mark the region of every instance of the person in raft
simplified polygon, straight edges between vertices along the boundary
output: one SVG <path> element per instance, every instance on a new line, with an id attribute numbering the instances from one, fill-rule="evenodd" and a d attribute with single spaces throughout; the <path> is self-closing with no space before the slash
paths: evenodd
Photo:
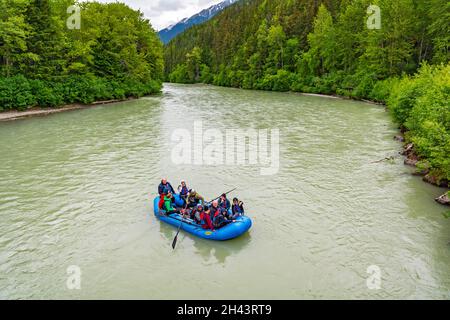
<path id="1" fill-rule="evenodd" d="M 232 222 L 235 222 L 235 220 L 230 220 L 232 219 L 227 218 L 227 214 L 226 210 L 222 208 L 217 200 L 214 200 L 209 210 L 209 212 L 210 218 L 213 224 L 214 228 L 218 229 Z"/>
<path id="2" fill-rule="evenodd" d="M 164 203 L 162 209 L 165 211 L 166 215 L 172 214 L 175 213 L 180 213 L 180 211 L 176 209 L 173 205 L 172 201 L 173 197 L 173 195 L 169 190 L 168 194 L 163 196 L 164 198 Z"/>
<path id="3" fill-rule="evenodd" d="M 238 219 L 236 218 L 245 214 L 245 213 L 242 201 L 238 200 L 238 198 L 234 198 L 233 201 L 232 210 L 232 214 L 229 218 L 234 219 L 232 220 Z"/>
<path id="4" fill-rule="evenodd" d="M 167 180 L 167 178 L 163 178 L 161 181 L 160 185 L 158 187 L 158 192 L 160 196 L 163 194 L 167 195 L 170 191 L 173 194 L 175 194 L 175 191 L 171 184 Z"/>
<path id="5" fill-rule="evenodd" d="M 202 226 L 203 229 L 215 230 L 211 220 L 210 216 L 208 212 L 204 210 L 203 204 L 199 204 L 194 211 L 194 215 L 193 217 L 195 222 Z"/>
<path id="6" fill-rule="evenodd" d="M 189 189 L 187 188 L 185 180 L 183 180 L 180 182 L 180 186 L 178 188 L 178 193 L 179 193 L 181 198 L 183 199 L 185 204 L 187 203 L 187 199 L 189 191 Z"/>
<path id="7" fill-rule="evenodd" d="M 167 178 L 162 178 L 160 185 L 158 187 L 158 192 L 160 197 L 159 204 L 159 208 L 162 209 L 163 209 L 164 203 L 164 198 L 169 192 L 173 194 L 175 193 L 175 192 L 171 184 L 167 180 Z M 176 200 L 172 197 L 171 200 L 173 202 Z"/>
<path id="8" fill-rule="evenodd" d="M 229 210 L 231 205 L 230 206 L 230 201 L 227 199 L 226 194 L 222 194 L 219 200 L 219 206 L 223 209 L 227 211 Z"/>
<path id="9" fill-rule="evenodd" d="M 193 208 L 197 206 L 199 204 L 204 202 L 204 198 L 194 190 L 192 188 L 189 192 L 187 197 L 186 208 Z"/>

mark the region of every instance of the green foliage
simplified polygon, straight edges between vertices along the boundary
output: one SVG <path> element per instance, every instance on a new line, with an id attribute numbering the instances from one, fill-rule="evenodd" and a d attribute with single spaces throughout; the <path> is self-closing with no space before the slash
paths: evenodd
<path id="1" fill-rule="evenodd" d="M 430 24 L 427 29 L 428 36 L 432 39 L 433 49 L 433 63 L 447 63 L 450 59 L 450 12 L 450 2 L 446 0 L 433 0 L 435 1 L 430 1 L 428 9 L 428 14 L 431 19 Z"/>
<path id="2" fill-rule="evenodd" d="M 213 82 L 213 76 L 211 73 L 210 68 L 208 65 L 204 64 L 202 64 L 200 73 L 201 75 L 200 81 L 203 83 L 209 84 Z"/>
<path id="3" fill-rule="evenodd" d="M 389 78 L 398 78 L 405 74 L 413 74 L 422 61 L 448 61 L 448 22 L 447 2 L 440 0 L 430 4 L 412 0 L 380 0 L 376 1 L 362 0 L 343 1 L 337 0 L 318 0 L 313 2 L 306 0 L 274 1 L 250 0 L 236 3 L 207 23 L 195 26 L 174 39 L 165 47 L 166 71 L 168 76 L 173 72 L 179 76 L 171 78 L 176 82 L 207 82 L 199 74 L 198 65 L 208 65 L 213 84 L 251 89 L 273 90 L 277 87 L 284 91 L 288 82 L 292 90 L 323 93 L 336 93 L 359 99 L 373 99 L 384 103 L 388 97 Z M 368 16 L 367 9 L 373 3 L 381 8 L 381 29 L 368 29 L 366 23 Z M 284 80 L 282 85 L 273 85 L 274 81 L 278 83 L 277 75 L 280 70 L 289 72 L 289 79 Z M 180 65 L 185 65 L 188 75 L 180 76 Z M 439 27 L 434 21 L 435 16 L 440 21 Z M 200 52 L 193 58 L 194 49 Z"/>
<path id="4" fill-rule="evenodd" d="M 292 81 L 292 74 L 285 70 L 278 70 L 277 74 L 274 75 L 266 74 L 263 79 L 257 82 L 256 87 L 258 89 L 264 90 L 281 91 L 288 91 L 291 89 Z"/>
<path id="5" fill-rule="evenodd" d="M 163 77 L 163 50 L 162 45 L 150 24 L 139 11 L 135 11 L 120 3 L 103 4 L 95 2 L 81 2 L 81 29 L 70 29 L 65 25 L 68 18 L 67 8 L 75 3 L 75 0 L 0 0 L 0 98 L 2 109 L 23 109 L 34 106 L 51 107 L 73 102 L 88 103 L 103 99 L 123 98 L 131 96 L 137 97 L 159 91 Z"/>
<path id="6" fill-rule="evenodd" d="M 31 92 L 31 86 L 29 81 L 24 77 L 20 76 L 13 77 L 4 79 L 0 79 L 0 104 L 4 110 L 12 109 L 25 110 L 28 106 L 32 106 L 36 104 L 35 96 Z"/>
<path id="7" fill-rule="evenodd" d="M 59 83 L 51 84 L 45 82 L 41 80 L 30 80 L 31 86 L 31 94 L 35 97 L 36 105 L 42 107 L 55 107 L 64 104 L 65 100 L 63 93 L 63 84 Z M 28 107 L 32 107 L 31 103 Z"/>
<path id="8" fill-rule="evenodd" d="M 407 77 L 403 79 L 395 86 L 389 99 L 389 106 L 396 120 L 408 129 L 407 139 L 415 144 L 416 151 L 422 159 L 423 164 L 431 169 L 433 175 L 440 179 L 445 179 L 450 180 L 450 68 L 450 64 L 431 67 L 425 63 L 420 69 L 417 75 L 413 77 Z"/>
<path id="9" fill-rule="evenodd" d="M 211 73 L 208 65 L 202 63 L 202 50 L 198 47 L 194 47 L 192 51 L 186 54 L 186 63 L 177 65 L 175 69 L 168 76 L 169 81 L 179 83 L 198 83 L 196 82 L 210 83 L 213 81 L 213 77 Z"/>
<path id="10" fill-rule="evenodd" d="M 309 46 L 309 50 L 305 52 L 302 60 L 305 65 L 307 74 L 318 75 L 322 75 L 326 73 L 326 71 L 333 69 L 334 53 L 334 42 L 332 38 L 334 32 L 333 19 L 326 7 L 322 3 L 313 24 L 313 31 L 307 37 Z"/>
<path id="11" fill-rule="evenodd" d="M 359 34 L 360 40 L 359 46 L 362 54 L 358 58 L 358 69 L 362 72 L 367 72 L 373 74 L 378 79 L 384 79 L 388 77 L 400 75 L 403 71 L 409 73 L 414 72 L 420 62 L 414 54 L 415 48 L 421 48 L 425 43 L 417 38 L 417 34 L 423 22 L 427 22 L 427 16 L 420 21 L 416 13 L 418 9 L 418 3 L 413 0 L 380 0 L 375 4 L 379 5 L 381 12 L 381 29 L 372 30 L 367 28 L 362 29 L 361 33 Z"/>
<path id="12" fill-rule="evenodd" d="M 88 104 L 100 100 L 122 99 L 128 97 L 138 97 L 159 92 L 160 88 L 160 83 L 155 81 L 144 83 L 134 80 L 128 80 L 121 82 L 90 76 L 89 77 L 77 75 L 67 77 L 64 82 L 56 83 L 51 81 L 41 80 L 30 80 L 21 75 L 7 78 L 0 78 L 0 104 L 4 110 L 14 109 L 21 110 L 36 106 L 45 107 L 55 107 L 64 104 L 77 103 Z"/>
<path id="13" fill-rule="evenodd" d="M 188 78 L 190 82 L 199 82 L 201 78 L 200 75 L 200 71 L 202 55 L 202 50 L 198 47 L 194 47 L 192 51 L 186 55 L 186 69 Z"/>
<path id="14" fill-rule="evenodd" d="M 393 86 L 390 97 L 388 99 L 388 104 L 396 121 L 401 124 L 405 124 L 410 115 L 410 113 L 418 98 L 423 95 L 426 88 L 432 85 L 433 77 L 433 68 L 426 64 L 420 69 L 420 73 L 413 77 L 407 76 Z"/>
<path id="15" fill-rule="evenodd" d="M 186 67 L 183 63 L 182 65 L 178 65 L 174 71 L 169 75 L 169 80 L 170 82 L 181 83 L 188 83 L 188 75 Z"/>
<path id="16" fill-rule="evenodd" d="M 392 88 L 396 87 L 399 80 L 398 78 L 389 78 L 384 80 L 378 81 L 374 85 L 372 90 L 368 97 L 370 98 L 368 99 L 378 102 L 386 102 L 390 96 Z"/>

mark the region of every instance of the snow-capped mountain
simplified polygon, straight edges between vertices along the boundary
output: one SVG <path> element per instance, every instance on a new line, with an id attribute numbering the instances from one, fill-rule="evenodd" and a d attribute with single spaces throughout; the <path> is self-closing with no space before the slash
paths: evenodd
<path id="1" fill-rule="evenodd" d="M 177 23 L 166 28 L 158 32 L 160 38 L 164 44 L 168 43 L 172 39 L 187 29 L 194 25 L 200 24 L 210 19 L 227 7 L 233 4 L 239 0 L 226 0 L 218 4 L 212 6 L 200 12 L 189 18 L 186 18 Z"/>

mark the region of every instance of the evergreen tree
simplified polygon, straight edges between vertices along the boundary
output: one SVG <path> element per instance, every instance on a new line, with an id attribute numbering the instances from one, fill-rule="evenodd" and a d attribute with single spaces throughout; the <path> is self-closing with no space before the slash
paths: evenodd
<path id="1" fill-rule="evenodd" d="M 60 76 L 64 67 L 64 56 L 61 55 L 65 43 L 62 38 L 61 32 L 57 26 L 55 16 L 50 5 L 50 0 L 31 0 L 26 13 L 26 22 L 30 25 L 31 29 L 30 35 L 27 38 L 27 48 L 29 52 L 35 55 L 36 59 L 31 61 L 29 66 L 21 70 L 29 77 L 40 79 L 46 79 Z"/>
<path id="2" fill-rule="evenodd" d="M 190 82 L 198 82 L 200 79 L 200 70 L 202 62 L 201 60 L 202 52 L 200 48 L 198 47 L 194 47 L 192 51 L 186 55 L 187 74 Z"/>
<path id="3" fill-rule="evenodd" d="M 26 0 L 19 1 L 15 1 L 13 6 L 13 0 L 0 0 L 0 39 L 1 75 L 8 77 L 19 69 L 20 63 L 28 59 L 32 60 L 36 60 L 37 56 L 27 51 L 27 40 L 30 34 L 31 29 L 30 25 L 26 22 L 25 13 L 27 3 Z"/>
<path id="4" fill-rule="evenodd" d="M 71 29 L 67 27 L 68 7 L 75 4 L 75 0 L 0 0 L 0 109 L 23 109 L 35 106 L 55 106 L 67 103 L 88 103 L 98 100 L 120 99 L 130 96 L 138 96 L 158 92 L 161 87 L 164 69 L 162 44 L 148 21 L 141 12 L 133 10 L 124 4 L 116 3 L 104 4 L 93 2 L 81 2 L 82 29 Z"/>

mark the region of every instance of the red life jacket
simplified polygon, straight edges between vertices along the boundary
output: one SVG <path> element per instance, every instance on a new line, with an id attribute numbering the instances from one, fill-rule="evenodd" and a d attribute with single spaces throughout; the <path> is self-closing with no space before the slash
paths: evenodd
<path id="1" fill-rule="evenodd" d="M 166 195 L 162 194 L 161 193 L 160 198 L 158 205 L 159 209 L 163 209 L 164 203 L 164 196 Z"/>
<path id="2" fill-rule="evenodd" d="M 204 211 L 200 213 L 200 217 L 201 223 L 203 229 L 208 229 L 213 230 L 214 228 L 211 221 L 210 216 Z"/>
<path id="3" fill-rule="evenodd" d="M 224 212 L 220 207 L 218 207 L 214 214 L 212 219 L 212 223 L 215 228 L 220 228 L 224 226 L 226 224 L 226 220 Z"/>
<path id="4" fill-rule="evenodd" d="M 219 205 L 217 208 L 211 207 L 211 210 L 215 210 L 214 213 L 213 218 L 216 218 L 221 212 L 221 208 Z"/>

